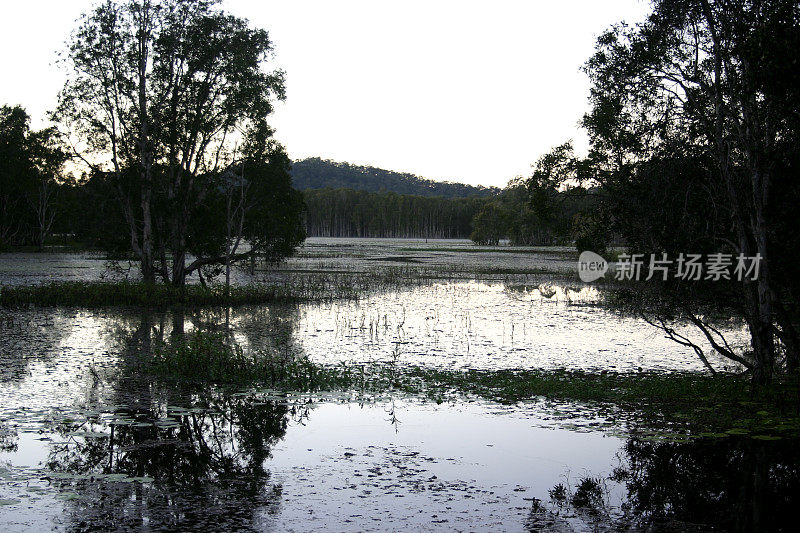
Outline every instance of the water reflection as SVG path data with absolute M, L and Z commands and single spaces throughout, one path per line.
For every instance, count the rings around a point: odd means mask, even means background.
M 13 468 L 0 465 L 0 476 L 13 484 L 11 498 L 25 503 L 9 507 L 24 523 L 43 508 L 22 496 L 33 488 L 57 498 L 58 506 L 44 527 L 65 523 L 69 529 L 270 529 L 276 522 L 307 531 L 313 511 L 317 530 L 385 528 L 398 529 L 411 522 L 419 529 L 464 525 L 463 529 L 519 529 L 524 524 L 543 531 L 577 519 L 599 530 L 607 526 L 684 529 L 695 523 L 729 529 L 781 529 L 791 521 L 790 497 L 800 486 L 792 443 L 726 439 L 678 443 L 628 439 L 625 443 L 601 435 L 534 427 L 554 415 L 545 409 L 517 416 L 525 407 L 469 404 L 432 407 L 392 401 L 372 409 L 330 402 L 317 406 L 313 420 L 308 419 L 310 404 L 297 396 L 158 383 L 149 378 L 142 364 L 158 343 L 199 331 L 219 331 L 247 350 L 332 362 L 371 359 L 475 367 L 617 366 L 621 369 L 644 363 L 666 368 L 684 368 L 684 360 L 653 339 L 649 326 L 615 318 L 593 305 L 593 295 L 571 289 L 554 292 L 549 302 L 550 286 L 512 286 L 464 282 L 380 293 L 355 302 L 166 311 L 30 309 L 1 320 L 0 351 L 0 453 L 13 459 Z M 546 503 L 566 464 L 582 473 L 571 483 L 564 483 L 562 503 Z M 613 455 L 620 445 L 621 465 L 611 474 Z
M 373 292 L 360 299 L 278 305 L 157 312 L 141 315 L 134 310 L 115 307 L 103 310 L 33 309 L 6 313 L 13 326 L 0 324 L 0 381 L 23 381 L 31 361 L 89 365 L 115 364 L 121 341 L 133 336 L 147 352 L 147 341 L 197 329 L 228 332 L 245 349 L 301 353 L 318 363 L 365 362 L 390 360 L 401 345 L 400 363 L 446 368 L 557 368 L 624 371 L 649 370 L 703 370 L 703 365 L 692 351 L 669 340 L 643 321 L 613 313 L 598 304 L 596 289 L 552 284 L 531 285 L 456 281 Z M 726 362 L 714 359 L 714 364 L 723 369 Z M 736 340 L 738 333 L 733 331 L 728 341 Z M 52 372 L 57 363 L 41 370 Z
M 533 284 L 451 281 L 365 294 L 360 299 L 305 304 L 301 306 L 296 338 L 311 359 L 323 363 L 383 361 L 389 358 L 398 342 L 404 346 L 400 362 L 431 367 L 487 370 L 523 368 L 632 371 L 643 370 L 703 370 L 703 364 L 692 350 L 667 339 L 657 330 L 639 318 L 623 316 L 603 306 L 596 288 L 559 285 L 555 282 Z M 687 327 L 678 329 L 704 347 L 707 343 L 700 334 Z M 730 343 L 743 339 L 739 327 L 726 331 Z M 723 369 L 727 363 L 720 358 L 712 357 L 714 364 Z
M 299 306 L 295 303 L 265 306 L 244 306 L 233 308 L 176 308 L 163 312 L 141 310 L 137 317 L 115 323 L 114 336 L 129 355 L 152 353 L 153 343 L 163 342 L 167 339 L 199 331 L 221 333 L 227 336 L 246 351 L 259 351 L 271 353 L 301 355 L 303 349 L 294 339 L 299 316 Z
M 58 438 L 51 446 L 45 465 L 70 503 L 67 513 L 76 528 L 132 527 L 165 528 L 182 527 L 244 528 L 259 521 L 259 513 L 273 513 L 280 500 L 280 485 L 270 485 L 270 477 L 264 466 L 274 444 L 284 436 L 289 421 L 306 418 L 308 406 L 262 395 L 243 395 L 209 386 L 193 387 L 156 383 L 141 369 L 156 345 L 168 339 L 201 331 L 220 331 L 247 349 L 290 351 L 294 323 L 290 306 L 277 313 L 267 307 L 256 309 L 241 309 L 232 313 L 229 309 L 173 310 L 164 313 L 144 312 L 113 323 L 111 334 L 120 350 L 110 395 L 104 396 L 98 412 L 79 424 L 68 419 L 55 428 Z M 112 412 L 102 407 L 115 406 Z
M 51 444 L 45 467 L 70 505 L 64 512 L 76 529 L 210 527 L 216 530 L 241 529 L 258 523 L 261 513 L 275 513 L 281 501 L 281 487 L 271 483 L 265 464 L 275 443 L 284 437 L 289 421 L 307 418 L 307 405 L 267 398 L 263 395 L 240 396 L 216 393 L 203 393 L 181 401 L 175 398 L 145 396 L 82 423 L 63 423 L 55 429 L 59 439 Z
M 57 487 L 56 501 L 63 500 L 63 509 L 53 514 L 76 530 L 116 528 L 183 528 L 242 529 L 260 521 L 280 503 L 280 485 L 271 484 L 265 464 L 275 443 L 282 439 L 290 420 L 301 420 L 307 416 L 308 405 L 263 394 L 245 395 L 207 385 L 163 384 L 150 376 L 145 363 L 158 343 L 199 331 L 218 331 L 248 350 L 269 351 L 291 356 L 301 356 L 292 342 L 297 306 L 274 308 L 256 308 L 153 311 L 118 309 L 110 313 L 56 309 L 19 312 L 4 323 L 3 354 L 0 368 L 7 400 L 1 409 L 0 452 L 17 456 L 23 464 L 40 463 L 36 471 L 0 471 L 1 476 L 15 480 L 11 503 L 27 496 L 30 482 L 43 494 Z M 25 514 L 16 517 L 25 525 L 31 516 Z M 30 431 L 36 431 L 42 436 L 32 440 Z M 42 445 L 46 445 L 46 458 L 39 454 Z
M 646 518 L 653 523 L 676 521 L 688 524 L 710 524 L 727 530 L 744 531 L 772 531 L 793 529 L 796 521 L 796 508 L 792 495 L 800 491 L 800 467 L 797 441 L 764 441 L 746 438 L 728 438 L 685 443 L 654 442 L 637 439 L 629 439 L 624 448 L 625 461 L 615 476 L 626 483 L 631 511 Z
M 19 450 L 5 450 L 25 454 L 24 447 L 41 446 L 43 467 L 13 482 L 20 493 L 32 488 L 55 494 L 62 503 L 53 520 L 75 531 L 113 528 L 245 530 L 253 529 L 350 530 L 417 528 L 496 530 L 568 531 L 578 526 L 592 530 L 785 530 L 793 520 L 791 497 L 800 487 L 797 443 L 732 437 L 681 442 L 656 441 L 635 437 L 619 440 L 594 432 L 582 433 L 549 427 L 533 427 L 540 415 L 484 404 L 439 406 L 402 400 L 364 407 L 275 392 L 213 390 L 187 393 L 155 387 L 118 394 L 116 405 L 76 421 L 64 420 L 40 434 L 21 434 Z M 24 513 L 40 507 L 31 501 Z
M 636 527 L 649 530 L 686 531 L 705 531 L 709 529 L 731 531 L 782 531 L 795 530 L 796 511 L 792 495 L 800 491 L 800 452 L 795 441 L 764 441 L 747 437 L 697 440 L 688 442 L 653 441 L 634 437 L 628 439 L 619 454 L 620 464 L 607 479 L 586 474 L 572 484 L 558 483 L 548 491 L 549 505 L 535 499 L 526 524 L 530 531 L 558 531 L 568 520 L 577 518 L 596 529 Z M 610 501 L 606 483 L 619 483 L 625 487 L 626 496 L 617 506 Z

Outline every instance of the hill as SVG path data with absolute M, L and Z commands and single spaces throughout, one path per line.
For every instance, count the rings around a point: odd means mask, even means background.
M 344 188 L 374 192 L 384 191 L 407 195 L 454 198 L 494 196 L 500 192 L 499 188 L 493 187 L 473 186 L 459 183 L 439 182 L 419 177 L 413 174 L 396 172 L 368 166 L 361 166 L 314 157 L 294 162 L 292 167 L 293 187 L 299 190 L 331 188 L 333 189 Z

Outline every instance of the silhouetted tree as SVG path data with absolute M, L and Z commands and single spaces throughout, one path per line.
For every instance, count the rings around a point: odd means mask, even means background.
M 287 170 L 282 151 L 271 139 L 272 131 L 266 121 L 275 99 L 284 98 L 283 72 L 265 72 L 263 66 L 272 54 L 272 44 L 266 31 L 249 27 L 248 22 L 221 11 L 215 1 L 191 0 L 137 0 L 129 2 L 107 1 L 85 16 L 70 39 L 67 62 L 71 74 L 61 93 L 55 116 L 79 142 L 75 146 L 81 159 L 114 188 L 128 231 L 129 248 L 139 262 L 144 280 L 152 281 L 158 276 L 180 286 L 190 272 L 216 259 L 199 257 L 187 263 L 191 242 L 197 242 L 197 230 L 191 226 L 218 184 L 218 177 L 240 159 L 257 161 L 259 165 L 275 163 L 279 169 Z
M 4 106 L 0 110 L 0 246 L 30 242 L 41 248 L 53 224 L 56 214 L 56 197 L 66 155 L 61 145 L 56 131 L 51 128 L 35 131 L 30 130 L 30 118 L 23 108 Z
M 800 130 L 800 78 L 796 50 L 800 40 L 800 6 L 793 0 L 717 2 L 709 0 L 658 1 L 647 21 L 636 27 L 618 26 L 603 34 L 586 68 L 592 81 L 591 110 L 582 121 L 590 133 L 593 177 L 603 188 L 611 215 L 633 251 L 647 254 L 719 252 L 761 258 L 758 279 L 712 287 L 672 283 L 661 286 L 659 297 L 650 301 L 665 304 L 663 318 L 677 310 L 689 317 L 714 344 L 716 351 L 750 367 L 755 383 L 769 383 L 781 355 L 788 366 L 797 366 L 797 282 L 795 274 L 798 244 L 796 225 L 790 212 L 798 200 L 796 147 Z M 716 305 L 723 301 L 738 310 L 750 330 L 752 350 L 743 357 L 735 356 L 703 318 L 702 304 Z

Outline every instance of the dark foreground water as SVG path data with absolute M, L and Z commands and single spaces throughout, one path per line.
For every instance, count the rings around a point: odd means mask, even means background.
M 253 391 L 239 394 L 208 392 L 185 396 L 155 388 L 116 395 L 116 404 L 99 409 L 33 415 L 51 420 L 16 429 L 5 426 L 0 455 L 0 521 L 7 530 L 93 530 L 114 528 L 288 531 L 448 530 L 467 531 L 583 531 L 661 528 L 678 531 L 690 529 L 790 530 L 795 511 L 790 500 L 800 486 L 796 443 L 758 441 L 745 437 L 677 442 L 638 435 L 612 434 L 592 427 L 601 420 L 583 419 L 567 430 L 542 405 L 507 408 L 481 402 L 434 406 L 411 399 L 383 399 L 361 404 L 350 399 Z

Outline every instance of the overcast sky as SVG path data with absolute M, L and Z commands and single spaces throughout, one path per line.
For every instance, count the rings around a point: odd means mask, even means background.
M 433 179 L 501 186 L 516 175 L 529 173 L 530 164 L 551 147 L 571 138 L 582 151 L 587 140 L 576 124 L 587 108 L 588 82 L 579 68 L 592 53 L 597 35 L 614 22 L 639 23 L 648 11 L 646 0 L 487 0 L 361 1 L 327 0 L 224 0 L 224 8 L 269 31 L 277 49 L 274 65 L 287 73 L 287 102 L 278 105 L 273 121 L 279 139 L 294 159 L 315 156 L 409 172 Z M 96 3 L 92 0 L 29 0 L 4 3 L 0 28 L 0 104 L 22 104 L 32 116 L 34 128 L 45 124 L 45 112 L 53 107 L 65 76 L 53 64 L 78 16 Z

